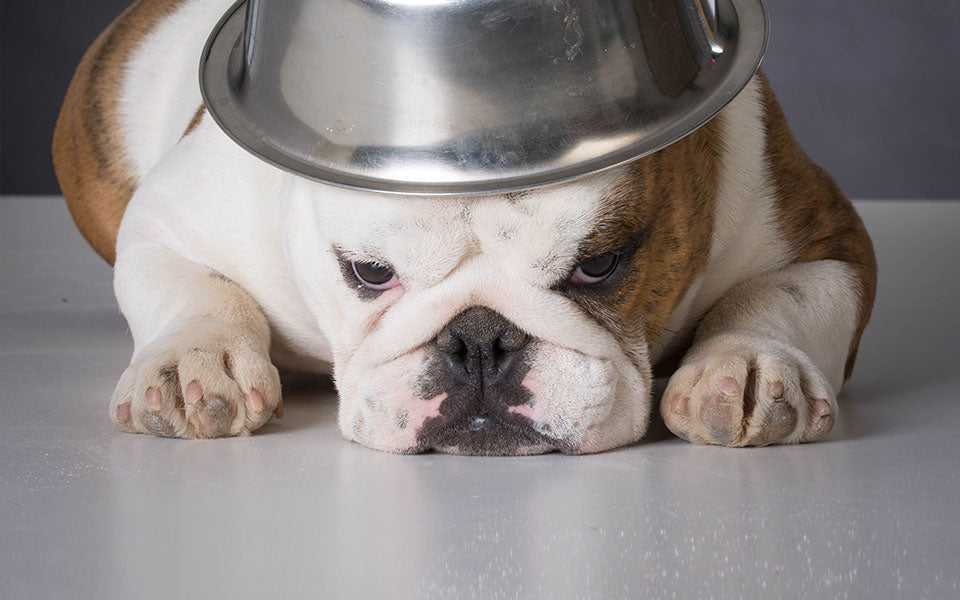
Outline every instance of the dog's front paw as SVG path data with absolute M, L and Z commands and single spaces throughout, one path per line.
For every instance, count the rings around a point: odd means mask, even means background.
M 695 345 L 684 359 L 682 366 L 671 378 L 661 402 L 661 413 L 668 428 L 681 438 L 695 443 L 731 446 L 757 446 L 815 441 L 830 432 L 837 411 L 835 394 L 824 376 L 802 351 L 775 340 L 744 335 L 724 334 Z
M 111 417 L 120 429 L 167 437 L 200 438 L 247 435 L 267 422 L 272 414 L 281 410 L 280 383 L 278 373 L 269 358 L 245 332 L 219 324 L 202 324 L 159 339 L 144 349 L 124 372 L 113 395 L 110 406 Z

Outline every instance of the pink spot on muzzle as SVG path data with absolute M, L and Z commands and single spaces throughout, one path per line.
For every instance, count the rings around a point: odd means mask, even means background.
M 542 388 L 542 384 L 540 380 L 539 372 L 533 369 L 530 369 L 523 379 L 521 385 L 530 391 L 531 395 L 535 398 L 540 395 Z
M 534 411 L 533 407 L 528 404 L 523 404 L 516 406 L 511 406 L 508 408 L 508 412 L 513 414 L 517 414 L 532 420 L 534 419 Z
M 410 405 L 409 412 L 412 426 L 414 430 L 419 429 L 427 419 L 432 418 L 440 417 L 440 407 L 443 402 L 449 395 L 444 392 L 428 400 L 415 399 Z
M 509 407 L 508 412 L 512 414 L 517 414 L 533 421 L 543 421 L 547 420 L 548 416 L 545 412 L 546 406 L 545 398 L 543 396 L 543 384 L 538 370 L 532 369 L 523 378 L 521 385 L 529 391 L 532 399 L 524 404 Z

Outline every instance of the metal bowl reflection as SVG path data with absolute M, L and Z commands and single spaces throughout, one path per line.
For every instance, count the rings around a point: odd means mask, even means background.
M 767 18 L 763 0 L 242 0 L 229 9 L 208 40 L 201 62 L 201 88 L 210 113 L 231 137 L 254 154 L 286 170 L 335 185 L 406 194 L 472 194 L 510 191 L 571 179 L 646 155 L 674 142 L 709 120 L 743 88 L 757 69 L 767 43 Z

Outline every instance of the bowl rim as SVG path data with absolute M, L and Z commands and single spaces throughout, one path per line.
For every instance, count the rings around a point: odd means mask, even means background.
M 769 16 L 764 0 L 716 0 L 730 3 L 736 12 L 739 35 L 736 55 L 721 83 L 704 95 L 710 102 L 702 102 L 671 126 L 660 130 L 638 142 L 623 146 L 612 152 L 587 160 L 512 176 L 496 175 L 486 178 L 460 182 L 442 181 L 438 182 L 406 181 L 361 175 L 301 160 L 268 143 L 250 127 L 230 99 L 229 60 L 232 50 L 240 41 L 243 34 L 247 0 L 237 0 L 221 17 L 208 37 L 202 51 L 198 70 L 202 100 L 211 116 L 223 132 L 237 144 L 258 158 L 282 170 L 308 179 L 342 188 L 397 195 L 424 196 L 465 196 L 490 195 L 523 191 L 574 180 L 621 166 L 659 151 L 691 134 L 718 115 L 747 85 L 759 70 L 769 42 L 770 28 Z

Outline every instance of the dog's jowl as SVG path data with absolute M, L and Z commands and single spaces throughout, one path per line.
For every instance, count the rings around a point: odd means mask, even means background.
M 631 443 L 643 437 L 655 412 L 651 385 L 655 366 L 676 365 L 658 409 L 670 430 L 692 443 L 743 446 L 813 442 L 829 432 L 838 415 L 837 393 L 851 372 L 858 344 L 873 304 L 876 269 L 871 243 L 851 203 L 797 145 L 764 76 L 759 73 L 719 115 L 689 136 L 646 158 L 569 182 L 509 194 L 462 197 L 405 197 L 333 187 L 293 175 L 257 159 L 235 144 L 202 108 L 195 67 L 206 36 L 233 0 L 141 0 L 124 12 L 92 46 L 75 74 L 57 126 L 53 153 L 58 176 L 78 226 L 97 251 L 115 265 L 115 291 L 136 346 L 109 405 L 109 416 L 121 430 L 172 437 L 203 438 L 251 434 L 282 409 L 278 368 L 331 373 L 340 396 L 339 425 L 346 438 L 380 450 L 405 453 L 436 451 L 473 454 L 594 453 Z

